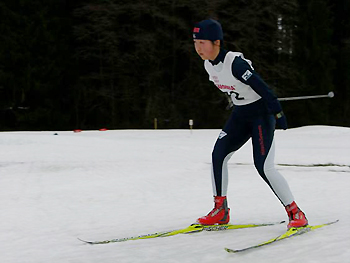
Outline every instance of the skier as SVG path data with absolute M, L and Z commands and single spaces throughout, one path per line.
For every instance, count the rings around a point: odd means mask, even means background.
M 209 79 L 222 91 L 229 95 L 235 107 L 218 137 L 212 153 L 212 180 L 214 196 L 214 209 L 206 215 L 197 219 L 198 223 L 203 225 L 224 224 L 229 223 L 230 217 L 227 201 L 228 173 L 227 163 L 233 153 L 243 146 L 252 137 L 254 164 L 258 172 L 284 206 L 289 218 L 288 228 L 295 227 L 302 227 L 308 225 L 308 221 L 304 214 L 295 202 L 287 182 L 281 174 L 274 168 L 274 133 L 276 124 L 279 128 L 287 130 L 287 121 L 277 98 L 272 91 L 256 72 L 252 66 L 252 62 L 244 58 L 242 53 L 228 51 L 222 48 L 223 40 L 223 31 L 219 22 L 212 19 L 207 19 L 196 24 L 193 30 L 193 37 L 195 50 L 204 61 L 204 67 L 209 75 Z

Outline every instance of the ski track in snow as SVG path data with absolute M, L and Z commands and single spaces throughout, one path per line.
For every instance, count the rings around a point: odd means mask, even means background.
M 287 228 L 281 225 L 249 229 L 221 231 L 100 245 L 86 245 L 76 239 L 99 240 L 132 236 L 186 227 L 213 208 L 210 171 L 211 151 L 220 130 L 136 130 L 84 131 L 80 133 L 47 131 L 43 132 L 0 132 L 0 206 L 2 212 L 0 218 L 0 263 L 92 263 L 163 262 L 167 263 L 228 262 L 266 262 L 273 263 L 304 262 L 349 262 L 350 210 L 348 206 L 350 183 L 350 128 L 319 126 L 308 126 L 285 131 L 276 130 L 276 166 L 286 178 L 299 205 L 305 212 L 311 224 L 319 224 L 339 219 L 338 223 L 273 245 L 237 255 L 225 252 L 223 247 L 240 248 L 264 241 L 280 234 Z M 254 169 L 250 141 L 243 148 L 233 155 L 229 163 L 229 183 L 228 200 L 231 211 L 231 223 L 257 223 L 287 220 L 285 210 Z

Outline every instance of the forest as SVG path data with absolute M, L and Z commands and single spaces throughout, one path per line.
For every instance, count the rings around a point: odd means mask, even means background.
M 132 0 L 0 0 L 1 25 L 0 48 L 0 131 L 99 129 L 153 129 L 155 117 L 158 129 L 188 129 L 189 119 L 193 120 L 195 129 L 221 128 L 230 113 L 226 96 L 209 81 L 202 61 L 195 51 L 192 38 L 192 30 L 195 23 L 208 18 L 217 19 L 222 25 L 224 32 L 224 49 L 242 52 L 278 97 L 322 95 L 334 90 L 335 97 L 281 102 L 290 128 L 308 125 L 329 125 L 350 127 L 350 0 L 234 0 Z

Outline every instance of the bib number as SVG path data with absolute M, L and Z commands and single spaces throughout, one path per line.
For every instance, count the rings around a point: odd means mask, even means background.
M 234 91 L 231 91 L 227 93 L 232 97 L 234 95 L 235 95 L 235 99 L 238 100 L 244 100 L 245 98 L 244 97 L 240 97 L 239 95 L 240 94 Z

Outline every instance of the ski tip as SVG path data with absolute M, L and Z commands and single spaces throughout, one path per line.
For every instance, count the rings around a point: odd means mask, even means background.
M 77 239 L 85 244 L 91 244 L 89 245 L 93 244 L 93 242 L 84 240 L 79 238 L 77 238 Z
M 329 222 L 330 223 L 326 223 L 326 225 L 329 225 L 334 224 L 340 221 L 339 220 L 338 218 L 337 220 Z
M 237 251 L 233 249 L 228 248 L 224 248 L 226 252 L 231 253 L 236 253 Z
M 339 222 L 339 219 L 332 221 L 318 225 L 308 225 L 308 227 L 312 227 L 323 226 L 331 225 L 336 223 Z

